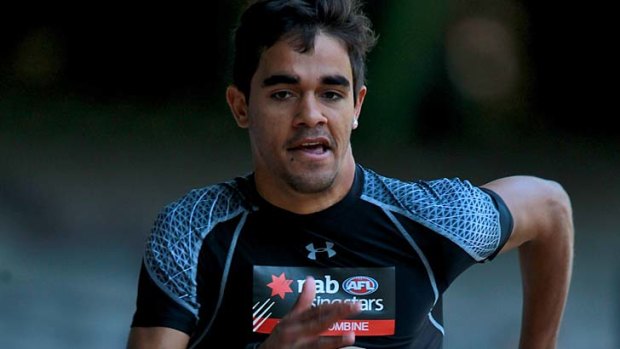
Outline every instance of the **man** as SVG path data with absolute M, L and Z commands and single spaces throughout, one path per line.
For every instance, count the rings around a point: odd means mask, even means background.
M 364 85 L 365 56 L 375 41 L 368 21 L 353 0 L 269 0 L 256 2 L 247 8 L 236 31 L 233 83 L 225 94 L 236 123 L 249 133 L 254 169 L 250 175 L 192 191 L 166 207 L 158 218 L 147 243 L 140 277 L 137 303 L 128 348 L 210 348 L 221 342 L 227 348 L 339 348 L 353 345 L 364 348 L 441 348 L 443 333 L 441 295 L 455 278 L 473 263 L 491 260 L 500 252 L 519 247 L 523 278 L 524 298 L 521 346 L 525 348 L 554 348 L 570 282 L 573 235 L 570 200 L 560 184 L 527 175 L 499 179 L 478 187 L 459 179 L 407 182 L 382 176 L 354 162 L 350 141 L 351 132 L 356 128 L 367 89 Z

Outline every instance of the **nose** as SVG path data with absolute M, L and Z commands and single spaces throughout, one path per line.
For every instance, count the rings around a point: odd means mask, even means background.
M 295 119 L 294 125 L 297 127 L 301 126 L 305 126 L 311 128 L 315 127 L 319 125 L 327 123 L 327 119 L 323 113 L 321 107 L 320 103 L 313 94 L 307 93 L 300 101 L 299 109 Z

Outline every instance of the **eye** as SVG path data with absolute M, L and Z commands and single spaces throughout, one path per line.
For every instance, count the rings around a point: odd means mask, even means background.
M 278 91 L 271 94 L 271 98 L 278 101 L 283 101 L 292 97 L 294 95 L 289 91 L 284 90 L 282 91 Z
M 323 98 L 330 101 L 336 101 L 341 99 L 344 98 L 342 94 L 338 92 L 334 91 L 328 91 L 324 93 L 323 94 Z

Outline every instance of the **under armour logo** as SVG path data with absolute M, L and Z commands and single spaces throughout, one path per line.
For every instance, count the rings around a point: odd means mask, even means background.
M 311 243 L 305 246 L 306 249 L 311 252 L 306 257 L 312 260 L 316 260 L 316 254 L 318 253 L 325 252 L 328 254 L 328 258 L 330 258 L 337 254 L 336 253 L 332 248 L 335 245 L 331 242 L 326 242 L 324 248 L 315 248 L 313 243 Z

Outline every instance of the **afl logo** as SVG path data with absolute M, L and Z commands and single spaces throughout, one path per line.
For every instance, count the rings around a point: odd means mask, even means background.
M 373 278 L 366 276 L 355 276 L 347 279 L 343 282 L 343 287 L 344 291 L 352 295 L 366 295 L 374 293 L 378 288 L 378 282 Z

